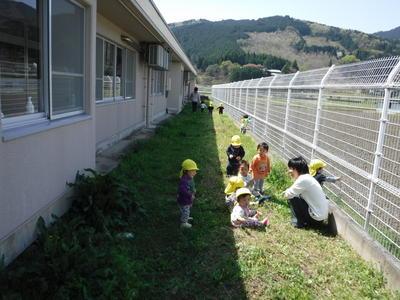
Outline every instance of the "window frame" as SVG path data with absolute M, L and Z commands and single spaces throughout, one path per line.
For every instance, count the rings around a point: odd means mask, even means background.
M 82 51 L 83 57 L 82 74 L 78 75 L 82 77 L 82 108 L 71 112 L 57 114 L 53 114 L 53 108 L 52 81 L 53 81 L 52 54 L 52 0 L 46 1 L 38 1 L 39 5 L 39 14 L 41 17 L 39 21 L 39 33 L 41 44 L 40 63 L 41 67 L 41 71 L 40 75 L 42 80 L 39 85 L 39 97 L 40 101 L 43 106 L 43 111 L 36 113 L 23 115 L 12 117 L 0 117 L 1 126 L 3 130 L 7 130 L 34 124 L 80 115 L 85 113 L 87 108 L 87 69 L 86 65 L 87 59 L 87 48 L 89 41 L 86 39 L 88 27 L 90 23 L 88 12 L 89 7 L 84 5 L 81 1 L 71 0 L 64 0 L 77 6 L 83 10 L 83 47 Z M 64 75 L 69 73 L 62 72 Z
M 99 39 L 102 41 L 103 53 L 102 66 L 103 73 L 102 73 L 104 78 L 104 60 L 105 52 L 104 50 L 106 42 L 114 46 L 114 57 L 113 72 L 114 70 L 113 79 L 113 96 L 111 97 L 104 98 L 104 93 L 102 89 L 102 99 L 96 99 L 96 104 L 116 102 L 134 100 L 136 100 L 136 90 L 137 56 L 137 52 L 135 49 L 129 48 L 118 43 L 100 34 L 96 34 L 96 40 Z M 134 88 L 132 92 L 133 96 L 127 96 L 126 89 L 126 85 L 128 58 L 128 52 L 132 53 L 133 57 L 134 66 L 133 71 L 133 78 L 132 83 Z M 122 76 L 121 80 L 123 87 L 121 87 L 121 95 L 116 97 L 116 84 L 117 52 L 118 48 L 122 50 Z M 103 89 L 104 87 L 104 79 L 103 77 Z M 97 83 L 97 76 L 96 78 L 96 85 Z M 97 48 L 96 51 L 97 54 Z M 96 66 L 97 69 L 97 63 Z

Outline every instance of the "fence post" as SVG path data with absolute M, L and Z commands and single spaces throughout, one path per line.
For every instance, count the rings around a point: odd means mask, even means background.
M 292 89 L 292 85 L 299 73 L 299 71 L 297 71 L 291 80 L 288 86 L 288 92 L 286 105 L 285 118 L 284 128 L 283 135 L 283 157 L 285 157 L 286 143 L 286 135 L 288 124 L 289 111 L 290 107 L 291 93 Z
M 376 184 L 378 180 L 379 170 L 381 163 L 382 154 L 384 139 L 385 134 L 387 125 L 389 108 L 390 102 L 390 98 L 393 85 L 393 80 L 395 76 L 400 70 L 400 59 L 396 66 L 393 68 L 388 77 L 385 86 L 385 92 L 380 121 L 380 125 L 379 130 L 377 143 L 374 160 L 373 171 L 371 175 L 371 179 L 368 199 L 368 203 L 366 209 L 366 215 L 365 219 L 364 228 L 367 232 L 369 225 L 371 216 L 373 212 L 372 206 L 373 206 L 375 190 L 376 190 Z
M 271 88 L 273 83 L 279 75 L 275 75 L 272 79 L 269 85 L 268 90 L 267 99 L 266 108 L 265 125 L 265 131 L 264 135 L 267 136 L 267 127 L 268 123 L 269 111 L 271 99 Z
M 248 105 L 248 100 L 249 86 L 253 80 L 254 79 L 251 79 L 246 88 L 246 92 L 245 103 L 245 109 L 243 109 L 247 112 L 246 113 L 248 113 L 247 111 Z
M 320 121 L 322 106 L 322 98 L 324 87 L 325 82 L 330 73 L 332 72 L 335 66 L 336 65 L 332 65 L 328 70 L 326 74 L 323 77 L 321 81 L 319 89 L 319 93 L 317 103 L 317 107 L 315 123 L 313 139 L 313 142 L 310 159 L 314 159 L 315 151 L 317 147 L 318 139 L 319 135 Z
M 258 82 L 256 86 L 255 87 L 255 92 L 254 105 L 253 116 L 256 116 L 256 111 L 258 96 L 258 88 L 263 78 L 261 77 Z M 252 125 L 252 131 L 254 135 L 255 125 L 255 120 L 253 120 Z
M 242 81 L 242 83 L 240 85 L 239 90 L 240 88 L 239 93 L 239 99 L 237 107 L 240 108 L 240 106 L 242 98 L 242 88 L 245 82 L 246 81 Z

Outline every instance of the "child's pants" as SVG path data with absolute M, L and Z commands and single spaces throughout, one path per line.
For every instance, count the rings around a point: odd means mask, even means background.
M 252 228 L 257 227 L 265 227 L 265 224 L 264 224 L 255 218 L 250 218 L 248 219 L 238 227 L 248 227 Z
M 253 190 L 258 191 L 261 193 L 263 192 L 263 190 L 264 178 L 260 179 L 254 179 L 254 185 Z
M 233 163 L 229 161 L 228 160 L 227 169 L 226 167 L 227 175 L 232 175 L 237 176 L 238 174 L 239 169 L 240 165 L 240 163 L 239 162 L 235 163 Z
M 181 215 L 180 219 L 181 223 L 187 223 L 189 219 L 190 215 L 190 210 L 192 205 L 185 205 L 181 206 L 180 204 L 179 208 L 180 206 Z

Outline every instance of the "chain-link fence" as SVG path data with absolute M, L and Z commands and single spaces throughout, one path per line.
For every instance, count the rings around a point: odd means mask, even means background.
M 346 213 L 400 261 L 400 57 L 390 57 L 375 60 L 302 72 L 212 86 L 212 95 L 215 100 L 223 103 L 227 112 L 237 121 L 246 113 L 253 120 L 250 128 L 257 137 L 268 142 L 273 150 L 285 159 L 300 155 L 307 159 L 320 158 L 328 164 L 326 170 L 329 175 L 341 176 L 342 180 L 326 186 L 331 199 L 336 201 Z

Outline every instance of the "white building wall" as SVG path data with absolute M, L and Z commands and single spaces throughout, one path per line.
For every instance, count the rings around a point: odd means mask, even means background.
M 35 131 L 28 127 L 26 131 L 24 127 L 5 130 L 0 123 L 0 132 L 4 138 L 0 142 L 0 256 L 4 254 L 6 263 L 10 262 L 30 244 L 35 237 L 36 222 L 39 216 L 43 216 L 47 222 L 51 220 L 51 214 L 62 215 L 69 207 L 69 200 L 64 196 L 68 189 L 65 182 L 73 182 L 77 171 L 82 169 L 95 167 L 95 138 L 93 114 L 94 106 L 90 99 L 94 99 L 94 81 L 96 0 L 85 0 L 87 17 L 89 21 L 86 49 L 86 74 L 85 107 L 86 115 L 48 122 L 36 127 Z
M 140 57 L 139 53 L 136 51 L 136 92 L 135 99 L 131 100 L 118 100 L 102 103 L 96 103 L 96 146 L 97 150 L 101 150 L 116 142 L 122 138 L 128 135 L 133 131 L 145 125 L 145 113 L 146 89 L 145 85 L 146 81 L 146 68 L 143 61 Z M 123 30 L 115 25 L 109 20 L 98 14 L 97 17 L 97 34 L 125 48 L 129 48 L 134 51 L 136 50 L 126 45 L 121 43 L 121 34 L 127 35 Z
M 182 108 L 183 94 L 184 89 L 183 84 L 183 73 L 184 69 L 182 63 L 178 62 L 174 62 L 170 64 L 169 72 L 167 77 L 171 79 L 171 88 L 168 95 L 167 104 L 168 111 L 174 113 L 180 112 Z

